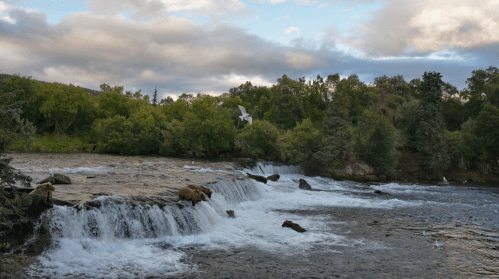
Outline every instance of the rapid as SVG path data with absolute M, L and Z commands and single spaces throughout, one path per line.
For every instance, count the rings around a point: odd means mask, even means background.
M 337 277 L 364 278 L 408 277 L 413 278 L 499 278 L 499 188 L 468 185 L 450 185 L 440 186 L 390 183 L 386 184 L 368 184 L 305 176 L 299 167 L 260 162 L 255 167 L 241 168 L 238 179 L 222 179 L 218 182 L 204 185 L 213 190 L 212 198 L 193 207 L 188 202 L 182 202 L 183 209 L 176 205 L 163 206 L 120 202 L 128 197 L 114 196 L 97 197 L 100 207 L 80 207 L 55 206 L 41 217 L 49 218 L 52 243 L 24 273 L 27 278 L 329 278 Z M 246 178 L 245 173 L 267 176 L 280 173 L 280 181 L 265 184 Z M 281 226 L 285 220 L 291 220 L 307 230 L 304 234 Z M 222 170 L 185 165 L 184 171 L 222 173 Z M 312 191 L 298 189 L 299 179 L 305 179 L 312 187 Z M 83 170 L 92 173 L 110 170 L 102 166 Z M 236 218 L 229 218 L 225 210 L 234 210 Z M 375 195 L 374 190 L 380 190 L 391 195 Z M 127 175 L 134 175 L 131 169 Z M 73 169 L 65 169 L 69 174 Z

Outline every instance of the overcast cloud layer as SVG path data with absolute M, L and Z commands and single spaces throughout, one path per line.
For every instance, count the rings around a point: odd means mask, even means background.
M 273 0 L 269 1 L 217 0 L 90 0 L 86 2 L 87 11 L 70 13 L 56 24 L 50 24 L 45 13 L 37 9 L 30 9 L 20 1 L 0 1 L 0 69 L 3 73 L 27 75 L 39 80 L 71 83 L 95 89 L 102 83 L 125 86 L 125 90 L 142 90 L 150 95 L 156 86 L 163 96 L 180 94 L 184 92 L 220 94 L 249 80 L 254 84 L 269 86 L 285 73 L 292 78 L 339 73 L 344 76 L 354 73 L 367 83 L 377 76 L 402 74 L 408 80 L 421 76 L 424 71 L 440 71 L 447 81 L 462 89 L 471 71 L 499 65 L 499 0 L 384 1 L 379 9 L 349 30 L 340 30 L 332 25 L 316 26 L 320 40 L 308 38 L 303 21 L 292 21 L 297 17 L 276 12 L 273 21 L 290 25 L 282 30 L 281 37 L 290 34 L 296 36 L 292 43 L 282 44 L 249 31 L 246 25 L 258 20 L 262 7 L 284 8 L 293 6 L 315 7 L 319 10 L 330 9 L 336 5 L 350 5 L 368 4 L 376 1 L 298 1 Z

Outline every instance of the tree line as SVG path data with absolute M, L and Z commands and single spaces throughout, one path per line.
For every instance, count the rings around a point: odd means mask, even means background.
M 304 78 L 293 79 L 284 75 L 271 87 L 253 85 L 249 81 L 219 96 L 183 94 L 175 101 L 170 97 L 158 100 L 156 89 L 151 100 L 140 92 L 125 91 L 122 86 L 101 85 L 99 93 L 93 96 L 82 87 L 55 83 L 45 83 L 17 75 L 5 79 L 0 85 L 0 105 L 20 104 L 19 120 L 36 128 L 36 133 L 75 134 L 87 142 L 96 144 L 98 152 L 117 154 L 158 154 L 168 156 L 192 156 L 196 157 L 217 156 L 240 148 L 244 154 L 254 158 L 285 161 L 298 164 L 310 169 L 340 168 L 357 159 L 363 159 L 379 173 L 394 178 L 401 151 L 418 152 L 421 166 L 431 177 L 439 176 L 443 171 L 458 167 L 486 172 L 497 162 L 499 151 L 499 69 L 492 66 L 487 69 L 473 71 L 466 82 L 467 87 L 459 92 L 455 86 L 442 81 L 442 76 L 435 72 L 425 72 L 422 77 L 407 81 L 400 75 L 376 77 L 370 84 L 362 83 L 355 74 L 343 79 L 337 74 L 320 77 L 308 81 Z M 0 150 L 4 149 L 20 135 L 3 122 L 0 126 Z M 240 121 L 238 105 L 242 105 L 253 118 L 253 124 Z M 23 92 L 11 98 L 4 98 L 12 92 Z

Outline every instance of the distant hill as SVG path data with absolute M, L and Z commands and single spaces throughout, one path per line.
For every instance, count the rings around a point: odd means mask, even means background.
M 100 91 L 92 90 L 93 89 L 84 88 L 82 87 L 84 91 L 89 93 L 91 95 L 89 96 L 98 97 L 100 93 Z M 5 74 L 1 74 L 0 72 L 0 82 L 4 81 L 4 80 L 9 78 L 15 75 Z M 36 80 L 39 82 L 46 83 L 51 83 L 49 82 Z M 69 84 L 69 86 L 73 86 L 75 85 Z M 61 84 L 63 83 L 58 83 Z

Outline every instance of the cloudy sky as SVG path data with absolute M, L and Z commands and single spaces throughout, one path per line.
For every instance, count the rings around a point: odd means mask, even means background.
M 472 71 L 499 65 L 499 0 L 310 0 L 53 0 L 0 0 L 0 73 L 28 75 L 39 80 L 64 82 L 95 89 L 102 83 L 125 86 L 125 90 L 139 90 L 150 95 L 156 86 L 161 96 L 195 93 L 220 94 L 249 80 L 255 85 L 272 86 L 284 73 L 292 78 L 323 76 L 338 73 L 344 77 L 355 73 L 366 83 L 381 75 L 403 75 L 407 81 L 421 76 L 424 71 L 439 71 L 445 80 L 463 90 Z

